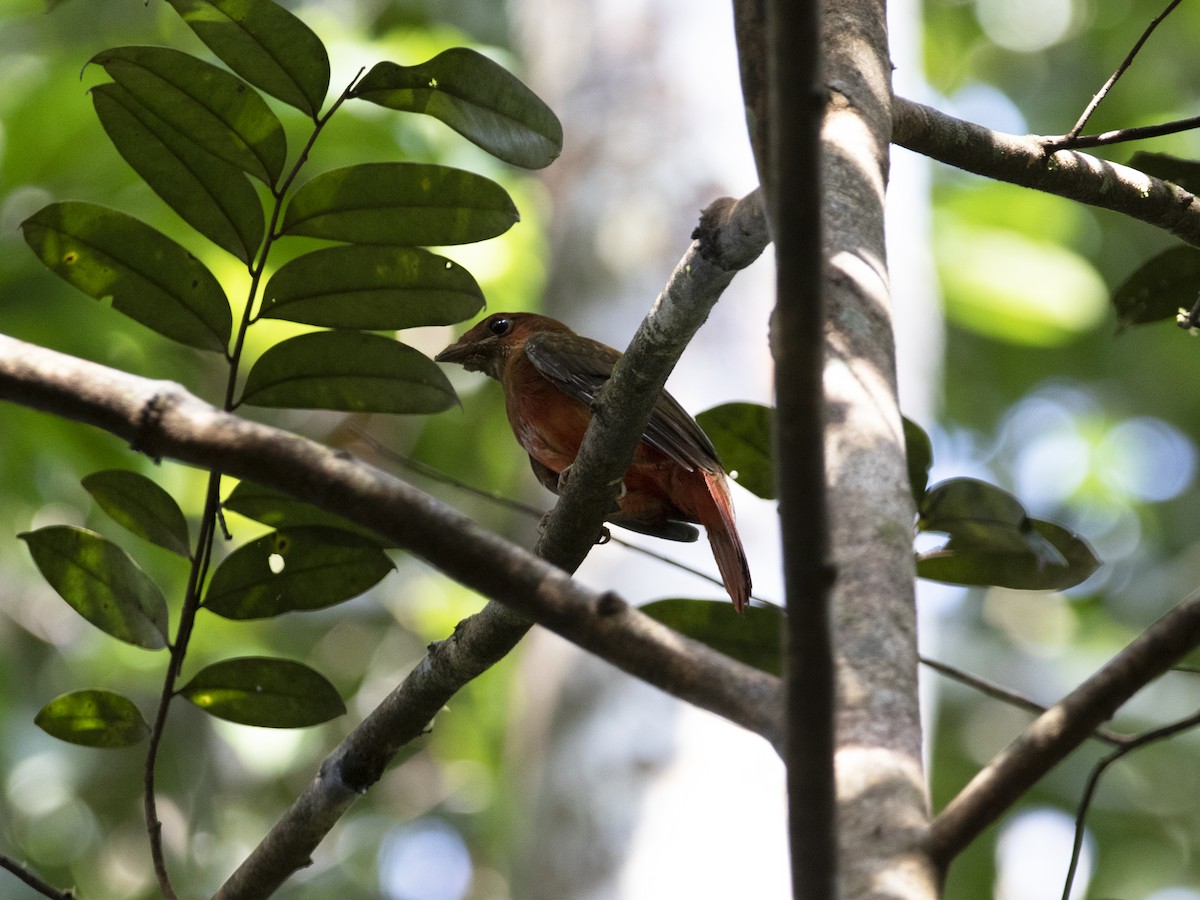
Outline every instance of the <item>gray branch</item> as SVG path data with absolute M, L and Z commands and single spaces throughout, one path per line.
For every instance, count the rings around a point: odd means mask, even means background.
M 1027 790 L 1102 726 L 1127 699 L 1167 670 L 1200 643 L 1200 592 L 1193 594 L 1145 630 L 1096 673 L 1043 714 L 971 780 L 934 820 L 925 839 L 928 851 L 944 866 L 1024 795 Z
M 1037 135 L 1018 136 L 990 130 L 912 101 L 896 97 L 893 120 L 893 143 L 969 172 L 1045 192 L 1123 214 L 1174 234 L 1187 243 L 1200 246 L 1200 203 L 1194 195 L 1180 187 L 1126 166 L 1073 150 L 1046 151 Z

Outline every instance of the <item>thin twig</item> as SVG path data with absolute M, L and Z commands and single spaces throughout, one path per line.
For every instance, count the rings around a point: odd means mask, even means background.
M 74 900 L 75 895 L 69 890 L 60 890 L 42 879 L 14 860 L 3 854 L 0 854 L 0 868 L 8 871 L 28 886 L 36 891 L 53 900 Z
M 1020 709 L 1039 714 L 1044 713 L 1047 707 L 1020 693 L 968 672 L 940 661 L 921 655 L 918 660 L 924 665 L 960 683 L 970 687 L 986 695 Z M 1095 738 L 1115 747 L 1124 747 L 1131 738 L 1100 726 L 1092 733 Z
M 1038 139 L 1046 152 L 1055 152 L 1059 150 L 1100 147 L 1141 140 L 1189 131 L 1200 127 L 1200 116 L 1153 125 L 1114 130 L 1097 134 L 1072 137 L 1071 135 L 1051 136 L 1043 136 Z
M 1018 800 L 1033 785 L 1109 719 L 1124 702 L 1200 644 L 1200 590 L 1150 625 L 1102 668 L 1038 718 L 1003 750 L 943 809 L 930 826 L 925 841 L 926 849 L 943 867 Z
M 1088 104 L 1077 122 L 1068 134 L 1065 146 L 1074 146 L 1074 142 L 1095 110 L 1116 82 L 1130 66 L 1134 59 L 1155 29 L 1179 4 L 1182 0 L 1170 0 L 1166 9 L 1155 18 L 1148 26 L 1126 57 Z
M 1200 725 L 1200 711 L 1186 718 L 1171 724 L 1128 737 L 1122 746 L 1098 762 L 1089 775 L 1076 816 L 1073 849 L 1062 895 L 1063 900 L 1070 900 L 1073 883 L 1081 856 L 1086 816 L 1100 779 L 1109 766 L 1135 750 L 1154 742 L 1165 739 Z

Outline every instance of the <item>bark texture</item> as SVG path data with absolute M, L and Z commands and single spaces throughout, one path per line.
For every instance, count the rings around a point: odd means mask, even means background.
M 836 573 L 833 595 L 833 626 L 838 655 L 837 770 L 841 863 L 841 896 L 849 898 L 926 898 L 937 896 L 936 873 L 917 843 L 929 821 L 921 752 L 912 540 L 913 507 L 907 479 L 896 383 L 893 326 L 885 259 L 883 217 L 892 117 L 885 9 L 882 0 L 827 0 L 823 16 L 828 106 L 823 130 L 826 263 L 826 428 L 831 554 Z

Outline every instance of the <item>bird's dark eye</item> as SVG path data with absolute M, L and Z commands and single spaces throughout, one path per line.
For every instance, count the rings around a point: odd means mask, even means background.
M 501 336 L 509 332 L 513 322 L 507 317 L 500 316 L 495 318 L 490 321 L 488 327 L 492 334 L 497 336 Z

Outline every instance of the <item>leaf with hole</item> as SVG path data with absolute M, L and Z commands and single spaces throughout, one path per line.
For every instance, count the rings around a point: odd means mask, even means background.
M 225 509 L 276 529 L 288 529 L 311 526 L 323 526 L 359 534 L 384 547 L 393 547 L 395 543 L 373 531 L 315 505 L 299 500 L 284 492 L 248 481 L 241 481 L 234 488 L 223 503 Z
M 98 84 L 91 92 L 97 115 L 114 145 L 126 161 L 161 198 L 193 228 L 244 262 L 249 262 L 262 240 L 265 226 L 262 203 L 245 174 L 227 162 L 211 154 L 146 108 L 119 84 Z
M 232 315 L 225 293 L 212 273 L 183 247 L 142 222 L 116 210 L 85 202 L 71 201 L 48 205 L 21 224 L 26 243 L 49 269 L 82 292 L 98 300 L 112 297 L 113 308 L 168 338 L 199 349 L 225 353 L 232 328 Z
M 685 635 L 709 646 L 737 660 L 772 674 L 779 675 L 782 671 L 782 630 L 784 626 L 784 612 L 776 606 L 750 606 L 739 616 L 727 601 L 674 598 L 656 601 L 640 607 L 640 611 Z
M 296 191 L 284 214 L 281 233 L 355 243 L 400 246 L 456 245 L 489 239 L 507 231 L 519 218 L 516 208 L 504 189 L 493 181 L 466 171 L 437 165 L 410 163 L 370 163 L 339 169 L 315 176 Z
M 208 665 L 179 690 L 179 695 L 213 716 L 240 724 L 276 728 L 298 728 L 321 724 L 345 713 L 344 703 L 332 684 L 315 670 L 292 660 L 261 657 L 241 657 Z
M 44 706 L 35 717 L 35 724 L 50 735 L 66 742 L 82 746 L 105 749 L 130 747 L 149 737 L 150 729 L 135 704 L 123 695 L 105 690 L 92 689 L 77 691 L 61 695 Z
M 249 619 L 273 617 L 286 612 L 321 609 L 356 597 L 375 585 L 395 567 L 376 541 L 358 534 L 321 526 L 309 526 L 276 531 L 238 548 L 219 565 L 213 575 L 204 598 L 204 608 L 229 619 Z
M 155 482 L 137 472 L 126 470 L 106 470 L 90 474 L 82 479 L 82 485 L 109 517 L 137 536 L 185 557 L 190 556 L 190 542 L 186 518 L 174 498 Z
M 422 113 L 437 118 L 480 147 L 506 162 L 527 168 L 543 168 L 560 155 L 564 136 L 558 118 L 542 100 L 506 69 L 476 51 L 465 48 L 452 48 L 417 66 L 404 66 L 391 62 L 380 62 L 353 89 L 352 96 L 395 110 Z
M 929 475 L 932 465 L 932 445 L 928 434 L 918 425 L 906 417 L 901 417 L 905 442 L 907 468 L 910 485 L 915 504 L 920 507 L 927 488 Z
M 392 330 L 422 326 L 452 324 L 473 317 L 484 305 L 483 293 L 469 272 L 458 264 L 419 248 L 354 244 L 317 250 L 299 257 L 282 266 L 270 279 L 264 291 L 265 300 L 261 316 L 333 328 Z
M 1176 318 L 1180 309 L 1191 310 L 1200 295 L 1200 249 L 1188 246 L 1178 246 L 1161 253 L 1142 265 L 1123 282 L 1114 293 L 1112 301 L 1117 311 L 1119 330 L 1135 325 Z
M 1054 550 L 1055 560 L 1033 549 L 998 551 L 994 548 L 951 539 L 940 549 L 918 556 L 917 571 L 920 577 L 955 584 L 981 586 L 996 586 L 1022 590 L 1064 590 L 1081 583 L 1099 568 L 1100 562 L 1089 545 L 1078 535 L 1054 523 L 1036 519 L 1029 519 L 1031 529 Z
M 116 638 L 139 647 L 156 650 L 167 645 L 168 613 L 164 597 L 159 589 L 124 550 L 97 533 L 66 525 L 46 527 L 18 535 L 27 545 L 37 567 L 46 580 L 64 600 L 95 626 Z
M 439 412 L 453 406 L 458 400 L 446 376 L 432 360 L 410 347 L 379 335 L 354 331 L 332 331 L 300 335 L 269 348 L 250 369 L 240 403 L 270 407 L 328 409 L 355 412 L 372 412 L 410 414 Z
M 696 416 L 697 421 L 713 443 L 727 471 L 737 472 L 736 482 L 755 495 L 767 499 L 776 497 L 772 461 L 771 427 L 774 412 L 771 407 L 752 403 L 727 403 L 703 412 Z
M 287 153 L 286 140 L 282 125 L 263 99 L 244 81 L 231 73 L 182 52 L 167 48 L 130 46 L 110 49 L 95 55 L 90 61 L 103 67 L 110 77 L 152 112 L 208 151 L 269 185 L 278 181 Z
M 168 0 L 187 24 L 219 59 L 256 87 L 313 117 L 318 113 L 328 90 L 330 66 L 326 48 L 314 32 L 288 10 L 270 0 Z

